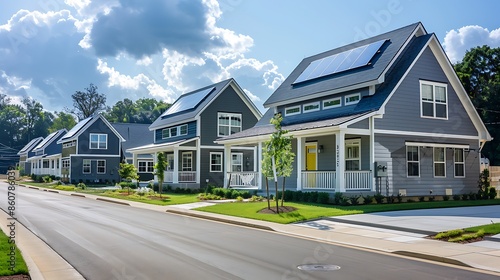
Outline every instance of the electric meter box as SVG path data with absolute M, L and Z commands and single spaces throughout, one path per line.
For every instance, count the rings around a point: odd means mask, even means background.
M 388 175 L 388 173 L 387 162 L 383 162 L 379 161 L 374 163 L 374 167 L 375 177 L 387 177 Z

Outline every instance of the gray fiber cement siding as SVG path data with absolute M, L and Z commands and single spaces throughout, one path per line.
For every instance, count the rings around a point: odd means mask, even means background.
M 385 113 L 382 119 L 375 119 L 375 129 L 408 131 L 432 133 L 440 133 L 460 135 L 477 135 L 478 133 L 465 110 L 457 95 L 439 64 L 431 51 L 427 48 L 415 64 L 386 105 L 385 109 Z M 448 110 L 448 120 L 441 119 L 421 118 L 420 84 L 420 80 L 443 83 L 447 84 Z
M 477 182 L 479 175 L 479 165 L 478 140 L 442 139 L 434 139 L 436 143 L 461 144 L 466 144 L 470 145 L 470 151 L 465 153 L 465 178 L 455 178 L 454 173 L 454 160 L 452 148 L 446 148 L 446 177 L 442 178 L 434 177 L 433 152 L 433 148 L 429 147 L 419 147 L 420 155 L 420 177 L 407 177 L 406 147 L 405 142 L 429 142 L 428 138 L 423 137 L 387 135 L 377 134 L 375 137 L 375 155 L 376 161 L 384 161 L 388 163 L 389 194 L 397 195 L 400 189 L 406 190 L 407 196 L 417 196 L 430 195 L 431 189 L 433 195 L 444 195 L 446 189 L 453 189 L 453 194 L 460 194 L 473 192 L 477 192 Z M 382 182 L 382 194 L 386 195 L 386 179 L 384 178 Z

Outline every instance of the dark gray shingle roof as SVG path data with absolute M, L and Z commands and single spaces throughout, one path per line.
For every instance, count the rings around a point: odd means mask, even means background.
M 125 152 L 128 148 L 129 149 L 149 144 L 153 142 L 154 132 L 149 130 L 149 124 L 124 123 L 110 123 L 113 127 L 125 140 L 125 142 L 122 142 L 122 148 Z M 129 153 L 126 153 L 126 157 L 130 157 L 133 156 Z

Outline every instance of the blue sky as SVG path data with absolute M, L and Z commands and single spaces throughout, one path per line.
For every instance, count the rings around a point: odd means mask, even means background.
M 263 112 L 262 104 L 303 58 L 420 21 L 428 31 L 436 34 L 452 62 L 460 61 L 467 49 L 484 44 L 500 48 L 500 2 L 492 0 L 472 1 L 449 1 L 385 0 L 381 1 L 285 0 L 189 0 L 119 0 L 101 1 L 79 0 L 0 0 L 0 93 L 9 95 L 12 101 L 17 102 L 27 95 L 34 98 L 50 111 L 59 111 L 72 106 L 71 94 L 88 87 L 91 82 L 98 86 L 98 91 L 106 94 L 109 106 L 125 98 L 136 99 L 146 97 L 172 102 L 183 93 L 232 77 L 237 81 Z

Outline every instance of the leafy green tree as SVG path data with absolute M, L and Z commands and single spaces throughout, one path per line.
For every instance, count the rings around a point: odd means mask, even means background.
M 106 119 L 111 122 L 134 123 L 139 123 L 150 124 L 160 116 L 170 105 L 170 104 L 151 98 L 141 98 L 134 102 L 129 99 L 125 99 L 122 101 L 118 101 L 105 115 Z
M 10 147 L 20 147 L 24 146 L 23 137 L 23 124 L 24 112 L 21 106 L 10 104 L 6 104 L 0 111 L 0 143 Z
M 68 113 L 71 113 L 77 116 L 80 121 L 91 116 L 101 111 L 106 111 L 106 95 L 102 94 L 97 91 L 98 87 L 91 83 L 89 87 L 84 89 L 86 91 L 77 91 L 71 96 L 73 100 L 73 109 L 66 109 Z
M 263 169 L 266 168 L 263 173 L 267 175 L 273 174 L 275 185 L 276 196 L 278 195 L 278 182 L 277 177 L 283 177 L 282 182 L 282 191 L 281 206 L 283 206 L 284 200 L 285 184 L 286 178 L 291 175 L 294 166 L 292 166 L 295 155 L 292 151 L 292 136 L 284 136 L 289 132 L 282 129 L 281 125 L 283 118 L 278 112 L 271 120 L 270 123 L 274 125 L 275 129 L 271 136 L 271 139 L 265 142 L 265 150 L 263 162 Z M 276 212 L 279 214 L 278 197 L 276 197 Z
M 36 137 L 42 136 L 43 137 L 48 134 L 48 128 L 52 122 L 53 115 L 49 112 L 44 112 L 42 104 L 31 98 L 27 97 L 22 100 L 24 115 L 24 122 L 22 127 L 23 135 L 23 140 L 27 142 Z
M 492 165 L 500 163 L 500 111 L 497 106 L 500 104 L 500 48 L 492 48 L 485 45 L 474 48 L 467 51 L 462 61 L 454 65 L 455 70 L 478 113 L 486 125 L 488 130 L 493 138 L 493 141 L 488 142 L 483 149 L 483 153 L 489 158 Z
M 136 167 L 132 164 L 127 163 L 123 162 L 124 163 L 120 163 L 120 168 L 118 171 L 120 177 L 130 182 L 133 180 L 137 180 L 139 178 Z M 127 185 L 128 189 L 128 194 L 130 194 L 130 187 L 131 186 Z
M 76 121 L 73 116 L 74 115 L 62 112 L 55 112 L 55 117 L 52 124 L 49 128 L 49 133 L 60 130 L 61 129 L 65 129 L 69 130 L 76 125 Z
M 166 160 L 165 156 L 163 152 L 161 152 L 157 154 L 157 161 L 154 167 L 155 169 L 154 175 L 157 175 L 158 179 L 159 193 L 161 198 L 162 192 L 162 187 L 164 179 L 164 173 L 168 166 L 168 162 Z
M 130 123 L 134 122 L 134 116 L 136 113 L 136 108 L 134 102 L 131 100 L 126 98 L 122 101 L 118 101 L 105 116 L 108 121 L 113 122 L 126 123 Z

